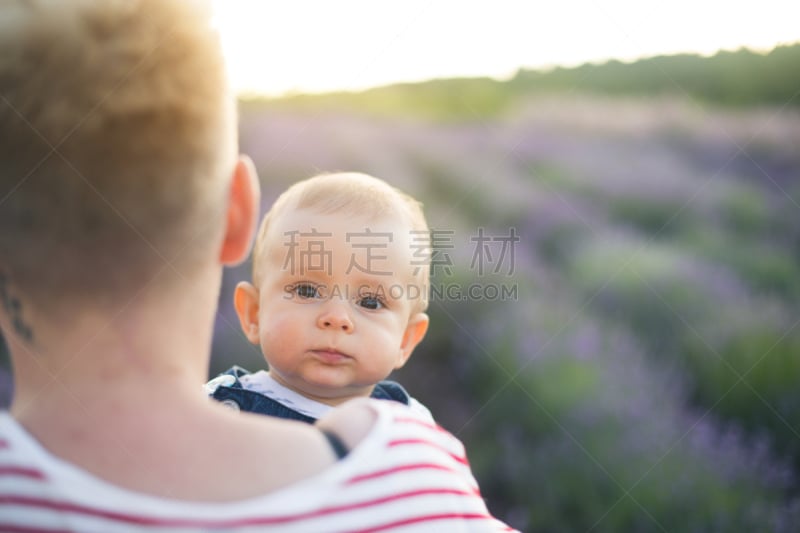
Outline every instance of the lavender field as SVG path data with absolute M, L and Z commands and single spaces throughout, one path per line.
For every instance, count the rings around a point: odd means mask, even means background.
M 422 199 L 436 240 L 430 334 L 396 378 L 431 409 L 439 422 L 463 439 L 491 510 L 523 531 L 559 532 L 676 531 L 797 531 L 800 518 L 800 211 L 800 119 L 799 111 L 776 108 L 723 111 L 677 99 L 611 99 L 574 95 L 531 99 L 490 120 L 471 116 L 466 104 L 463 119 L 434 122 L 415 117 L 391 118 L 333 111 L 293 111 L 276 106 L 242 105 L 241 149 L 253 156 L 262 178 L 265 208 L 290 183 L 322 171 L 353 170 L 374 174 Z M 227 272 L 215 337 L 212 374 L 235 362 L 251 369 L 264 367 L 259 352 L 240 335 L 230 298 L 236 281 L 249 277 L 249 264 Z
M 463 440 L 491 511 L 525 532 L 794 532 L 800 528 L 800 109 L 772 107 L 726 110 L 670 97 L 538 96 L 520 100 L 492 118 L 472 112 L 471 100 L 452 94 L 464 113 L 440 119 L 317 108 L 313 110 L 250 102 L 241 105 L 241 146 L 256 162 L 264 188 L 263 211 L 288 184 L 320 172 L 352 169 L 380 177 L 423 200 L 436 247 L 431 288 L 431 329 L 407 366 L 394 376 L 431 409 L 439 422 Z M 265 367 L 259 350 L 245 341 L 232 308 L 232 291 L 237 281 L 249 278 L 249 264 L 226 271 L 214 339 L 211 375 L 235 363 L 253 370 Z M 0 371 L 0 403 L 7 404 L 12 384 L 6 371 Z M 0 367 L 8 367 L 7 357 L 0 342 Z

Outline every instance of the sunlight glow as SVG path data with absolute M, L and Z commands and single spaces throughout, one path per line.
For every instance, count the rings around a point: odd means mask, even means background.
M 510 77 L 521 67 L 536 68 L 568 66 L 611 59 L 629 60 L 653 55 L 685 52 L 711 54 L 721 49 L 734 50 L 743 46 L 764 52 L 778 45 L 800 41 L 800 2 L 793 0 L 766 0 L 756 3 L 684 0 L 664 2 L 566 0 L 546 3 L 517 0 L 497 0 L 492 2 L 469 0 L 409 0 L 402 2 L 372 2 L 365 0 L 301 0 L 289 2 L 254 0 L 213 0 L 233 82 L 239 92 L 275 95 L 291 92 L 323 92 L 335 90 L 355 90 L 402 81 L 417 81 L 439 77 L 474 76 Z

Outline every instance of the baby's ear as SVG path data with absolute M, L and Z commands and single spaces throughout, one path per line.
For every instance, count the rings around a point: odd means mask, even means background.
M 236 285 L 234 296 L 234 306 L 239 319 L 242 330 L 248 340 L 252 343 L 257 345 L 260 344 L 259 331 L 259 294 L 257 289 L 251 284 L 247 282 L 241 282 Z
M 422 341 L 427 331 L 429 324 L 429 318 L 427 314 L 419 312 L 415 314 L 410 318 L 403 337 L 400 348 L 400 357 L 395 368 L 400 368 L 406 363 L 416 346 Z

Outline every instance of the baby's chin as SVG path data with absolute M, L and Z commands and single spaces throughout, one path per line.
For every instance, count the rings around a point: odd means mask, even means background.
M 296 391 L 305 396 L 330 405 L 337 405 L 354 398 L 363 397 L 369 397 L 374 387 L 374 384 L 364 385 L 353 385 L 351 382 L 329 376 L 309 376 L 303 380 L 302 389 Z

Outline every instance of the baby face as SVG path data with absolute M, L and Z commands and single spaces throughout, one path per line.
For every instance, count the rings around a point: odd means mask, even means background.
M 251 342 L 260 344 L 273 378 L 308 397 L 333 405 L 357 396 L 368 396 L 376 383 L 404 364 L 427 329 L 428 319 L 424 313 L 414 312 L 422 291 L 414 274 L 413 236 L 406 224 L 391 219 L 375 221 L 334 214 L 320 214 L 303 210 L 284 213 L 270 229 L 268 247 L 252 297 L 256 299 L 253 319 L 242 323 Z

